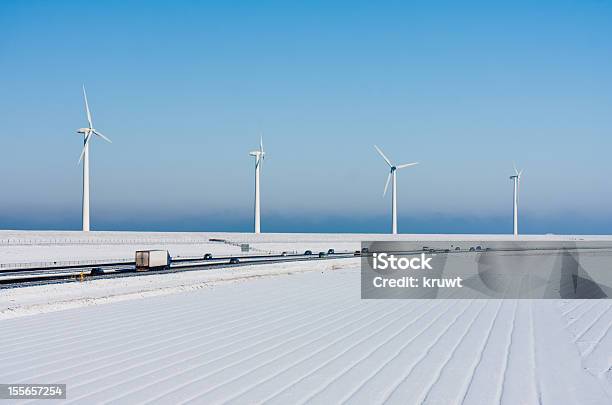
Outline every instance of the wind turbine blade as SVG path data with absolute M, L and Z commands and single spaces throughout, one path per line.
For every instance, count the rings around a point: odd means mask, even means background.
M 417 162 L 413 162 L 415 163 L 410 163 L 397 166 L 397 167 L 395 168 L 400 169 L 416 165 L 419 163 Z
M 84 156 L 85 152 L 86 149 L 90 138 L 90 134 L 88 134 L 85 139 L 84 146 L 81 154 L 77 164 L 80 164 Z
M 263 136 L 260 136 L 260 150 L 263 154 L 264 151 L 263 146 Z
M 96 130 L 95 130 L 92 132 L 106 141 L 110 143 L 112 143 L 112 141 L 101 133 Z
M 515 162 L 513 162 L 513 167 L 516 175 L 517 175 L 518 177 L 519 173 L 516 167 Z
M 390 167 L 393 167 L 392 163 L 390 161 L 384 154 L 380 148 L 378 146 L 374 145 L 374 146 L 377 151 L 385 161 Z
M 383 198 L 385 196 L 391 179 L 391 171 L 388 175 L 386 183 L 383 194 Z
M 89 107 L 86 93 L 84 85 L 83 86 L 83 95 L 84 93 L 85 106 L 90 130 L 92 127 L 93 129 L 92 120 L 92 119 Z

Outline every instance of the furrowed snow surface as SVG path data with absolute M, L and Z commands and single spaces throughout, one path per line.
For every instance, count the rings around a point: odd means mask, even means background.
M 612 402 L 612 304 L 608 301 L 519 300 L 361 300 L 358 260 L 348 259 L 343 267 L 321 267 L 320 263 L 296 264 L 303 272 L 273 271 L 282 265 L 265 265 L 273 276 L 250 278 L 242 282 L 208 282 L 208 288 L 185 290 L 169 295 L 155 296 L 0 320 L 0 383 L 67 383 L 68 403 L 226 403 L 340 403 L 537 404 L 608 404 Z

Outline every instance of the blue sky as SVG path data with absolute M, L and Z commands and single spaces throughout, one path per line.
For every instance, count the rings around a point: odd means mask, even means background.
M 533 233 L 612 233 L 612 159 L 612 1 L 573 1 L 515 2 L 261 2 L 6 1 L 0 2 L 0 128 L 2 187 L 0 198 L 0 228 L 78 229 L 80 225 L 81 169 L 77 164 L 82 142 L 74 130 L 86 124 L 80 85 L 86 84 L 95 126 L 113 140 L 113 145 L 94 141 L 91 152 L 92 229 L 201 230 L 250 230 L 254 163 L 248 155 L 263 132 L 267 155 L 262 174 L 262 230 L 267 231 L 304 231 L 383 232 L 389 229 L 390 199 L 381 197 L 388 170 L 371 145 L 376 143 L 397 163 L 420 161 L 421 165 L 398 173 L 400 232 L 511 232 L 512 162 L 526 169 L 521 186 L 522 231 Z

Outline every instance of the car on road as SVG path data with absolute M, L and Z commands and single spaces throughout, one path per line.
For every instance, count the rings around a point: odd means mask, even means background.
M 90 274 L 92 276 L 102 275 L 105 274 L 103 269 L 99 267 L 95 267 L 91 269 Z
M 236 264 L 240 263 L 240 259 L 236 257 L 232 257 L 231 259 L 230 257 L 229 264 Z
M 211 253 L 208 253 L 204 254 L 204 260 L 211 260 L 213 257 Z
M 335 250 L 333 249 L 328 249 L 327 254 L 335 254 Z
M 306 250 L 304 253 L 304 255 L 312 255 L 312 251 L 310 250 Z
M 288 254 L 289 253 L 285 251 L 281 253 L 282 258 L 283 257 L 286 257 Z
M 325 252 L 319 252 L 318 256 L 319 258 L 323 258 L 327 256 L 327 253 Z

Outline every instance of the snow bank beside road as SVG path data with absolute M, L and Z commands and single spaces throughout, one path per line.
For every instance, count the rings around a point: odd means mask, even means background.
M 178 293 L 214 287 L 220 284 L 231 282 L 241 282 L 256 278 L 288 275 L 296 273 L 337 270 L 343 268 L 359 268 L 359 258 L 349 258 L 320 261 L 271 264 L 173 273 L 148 275 L 144 274 L 138 276 L 92 280 L 81 282 L 42 285 L 4 290 L 0 296 L 0 320 L 5 319 L 72 308 Z

